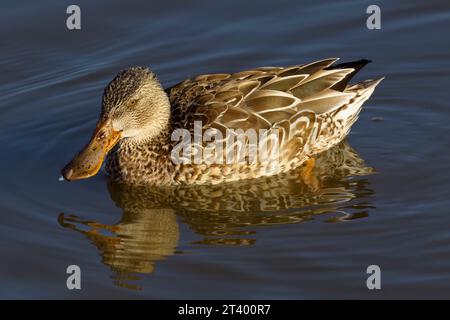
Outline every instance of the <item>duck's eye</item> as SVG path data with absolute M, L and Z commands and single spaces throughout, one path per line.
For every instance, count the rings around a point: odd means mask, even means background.
M 129 105 L 132 106 L 136 105 L 138 101 L 137 99 L 134 99 L 130 101 Z

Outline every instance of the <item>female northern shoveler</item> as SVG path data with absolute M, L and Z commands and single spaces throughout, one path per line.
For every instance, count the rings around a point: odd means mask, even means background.
M 371 95 L 381 79 L 364 81 L 350 86 L 350 80 L 369 60 L 362 60 L 335 65 L 336 57 L 311 63 L 284 68 L 278 67 L 267 67 L 230 74 L 215 74 L 201 75 L 164 90 L 154 74 L 148 68 L 132 67 L 119 73 L 104 90 L 101 115 L 90 141 L 61 172 L 66 181 L 87 178 L 96 175 L 107 155 L 106 170 L 113 180 L 130 184 L 199 184 L 216 183 L 253 178 L 286 172 L 311 161 L 313 156 L 328 149 L 343 140 L 358 117 L 362 105 Z M 265 129 L 269 134 L 276 132 L 277 142 L 277 166 L 270 162 L 254 161 L 245 163 L 221 161 L 210 162 L 174 161 L 173 156 L 178 140 L 174 141 L 172 134 L 179 128 L 194 132 L 195 122 L 200 123 L 202 132 L 208 131 L 218 133 L 224 138 L 229 130 Z M 202 152 L 211 147 L 211 143 L 201 142 L 194 146 L 195 152 Z M 273 143 L 269 143 L 269 148 L 275 148 Z

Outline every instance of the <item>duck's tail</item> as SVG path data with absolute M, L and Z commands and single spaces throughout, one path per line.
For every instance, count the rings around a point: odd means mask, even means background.
M 352 92 L 357 94 L 347 105 L 343 107 L 337 112 L 336 117 L 338 119 L 342 119 L 344 124 L 344 138 L 350 130 L 351 126 L 355 123 L 358 118 L 364 102 L 370 98 L 374 91 L 376 87 L 384 78 L 384 77 L 374 80 L 366 80 L 356 84 L 349 86 L 345 88 L 344 92 Z
M 354 61 L 341 63 L 339 64 L 333 65 L 325 69 L 326 70 L 343 69 L 351 68 L 355 70 L 354 71 L 350 73 L 344 78 L 333 86 L 333 87 L 330 88 L 339 91 L 344 91 L 352 78 L 366 65 L 373 61 L 366 59 L 361 59 Z

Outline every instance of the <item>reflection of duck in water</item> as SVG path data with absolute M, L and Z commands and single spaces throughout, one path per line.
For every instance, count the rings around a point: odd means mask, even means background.
M 152 273 L 154 269 L 154 263 L 174 254 L 179 240 L 179 231 L 174 210 L 167 208 L 140 208 L 135 210 L 131 208 L 124 208 L 123 216 L 120 222 L 114 225 L 107 225 L 91 221 L 84 221 L 75 216 L 60 214 L 58 221 L 64 227 L 75 230 L 83 234 L 100 250 L 103 263 L 111 268 L 115 274 L 114 278 L 116 285 L 133 289 L 138 287 L 129 284 L 127 280 L 133 280 L 136 273 Z
M 308 175 L 308 183 L 302 182 L 303 171 L 311 169 L 306 168 L 284 175 L 210 186 L 158 187 L 135 187 L 112 183 L 107 184 L 110 194 L 117 206 L 123 209 L 123 216 L 121 221 L 111 226 L 89 221 L 84 221 L 75 216 L 61 214 L 59 221 L 62 226 L 76 230 L 86 235 L 101 252 L 103 263 L 111 267 L 118 275 L 118 285 L 129 286 L 122 279 L 132 279 L 134 273 L 152 273 L 155 262 L 174 254 L 179 241 L 179 230 L 176 215 L 202 238 L 197 243 L 213 245 L 250 245 L 254 243 L 255 227 L 305 222 L 320 214 L 331 214 L 326 221 L 333 222 L 367 216 L 367 210 L 370 206 L 369 197 L 374 193 L 368 186 L 369 181 L 361 176 L 374 173 L 347 143 L 343 143 L 323 153 L 316 158 L 316 165 Z M 311 178 L 316 181 L 311 184 Z M 92 229 L 86 232 L 86 227 Z

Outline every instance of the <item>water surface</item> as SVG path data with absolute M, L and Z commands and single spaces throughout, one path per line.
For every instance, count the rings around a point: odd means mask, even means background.
M 257 5 L 237 1 L 143 2 L 133 1 L 77 2 L 82 11 L 82 30 L 70 31 L 65 27 L 67 1 L 3 1 L 0 13 L 0 140 L 1 150 L 0 217 L 0 298 L 288 298 L 450 298 L 450 198 L 450 176 L 449 47 L 450 7 L 439 1 L 378 1 L 382 14 L 382 30 L 367 30 L 366 25 L 368 1 L 305 2 L 287 1 L 259 1 Z M 317 189 L 305 183 L 299 173 L 224 186 L 185 188 L 134 188 L 110 183 L 104 173 L 83 182 L 58 182 L 59 170 L 89 138 L 99 112 L 103 86 L 121 69 L 134 65 L 151 66 L 166 87 L 198 74 L 235 71 L 262 66 L 287 66 L 335 56 L 347 60 L 366 58 L 374 61 L 359 74 L 359 80 L 386 76 L 364 108 L 347 141 L 320 156 L 314 173 L 319 182 Z M 382 268 L 382 291 L 369 291 L 366 287 L 366 267 L 375 263 Z M 66 268 L 75 263 L 82 269 L 82 291 L 66 290 Z

